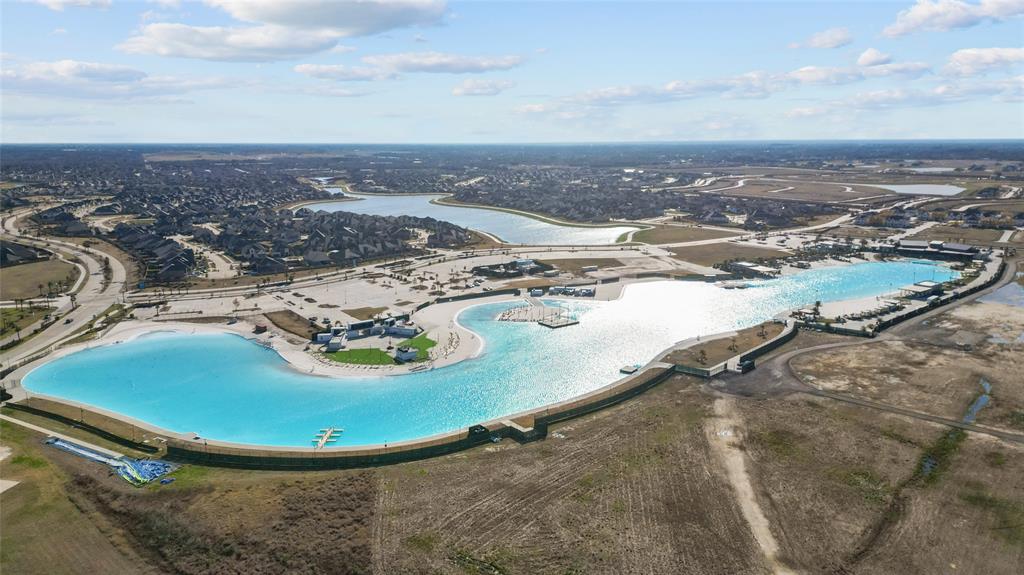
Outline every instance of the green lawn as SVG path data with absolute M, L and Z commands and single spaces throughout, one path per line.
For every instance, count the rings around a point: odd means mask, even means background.
M 392 365 L 396 363 L 393 357 L 383 350 L 374 348 L 366 348 L 362 349 L 348 349 L 335 352 L 325 353 L 324 356 L 338 362 L 361 365 Z M 411 339 L 403 341 L 395 347 L 408 346 L 418 350 L 416 361 L 422 361 L 429 358 L 429 350 L 435 346 L 436 342 L 430 339 L 423 333 Z
M 366 348 L 364 349 L 348 349 L 335 352 L 325 353 L 325 356 L 337 362 L 361 365 L 394 365 L 396 361 L 386 351 L 374 348 Z
M 40 319 L 52 311 L 52 308 L 42 307 L 28 307 L 20 309 L 12 308 L 3 308 L 0 312 L 0 335 L 5 336 L 18 330 L 22 329 Z
M 435 346 L 436 346 L 437 342 L 428 338 L 425 332 L 413 338 L 399 343 L 399 347 L 406 346 L 414 348 L 418 350 L 416 361 L 422 361 L 429 358 L 429 350 Z

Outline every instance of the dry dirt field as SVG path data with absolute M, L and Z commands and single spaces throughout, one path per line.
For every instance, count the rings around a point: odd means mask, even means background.
M 591 266 L 596 266 L 600 269 L 620 267 L 624 265 L 622 261 L 616 258 L 574 258 L 572 259 L 561 259 L 539 260 L 542 263 L 554 266 L 558 271 L 565 272 L 578 276 L 585 275 L 581 268 Z
M 636 232 L 632 237 L 632 241 L 650 244 L 659 244 L 683 242 L 732 236 L 742 233 L 742 229 L 732 232 L 692 226 L 664 225 L 659 225 L 651 228 Z
M 795 395 L 787 399 L 738 403 L 750 439 L 745 444 L 763 508 L 779 543 L 781 560 L 798 571 L 810 573 L 941 573 L 1016 574 L 1024 557 L 1024 488 L 1018 479 L 1024 471 L 1024 449 L 983 436 L 969 435 L 958 442 L 944 440 L 949 432 L 942 426 L 803 395 Z M 924 453 L 941 454 L 939 466 L 926 477 L 919 472 Z
M 845 202 L 859 198 L 878 195 L 887 193 L 885 191 L 867 187 L 852 187 L 852 191 L 845 191 L 848 186 L 833 184 L 823 184 L 781 179 L 777 180 L 750 180 L 742 187 L 725 190 L 721 192 L 726 195 L 760 197 L 771 199 L 790 199 L 813 202 Z
M 887 237 L 899 232 L 898 230 L 885 228 L 872 228 L 852 226 L 841 226 L 829 230 L 821 234 L 824 237 L 861 239 L 878 239 Z
M 1003 230 L 976 228 L 967 228 L 952 226 L 947 226 L 939 225 L 927 229 L 912 236 L 912 239 L 927 240 L 939 240 L 949 242 L 960 242 L 972 244 L 994 244 L 1003 234 Z
M 788 253 L 780 250 L 728 243 L 719 243 L 706 245 L 669 248 L 675 258 L 700 265 L 711 266 L 732 259 L 741 259 L 752 260 L 760 258 L 774 258 L 789 255 Z
M 303 338 L 309 341 L 319 331 L 317 327 L 311 326 L 308 318 L 302 316 L 291 310 L 281 310 L 264 314 L 267 319 L 277 327 L 285 331 Z
M 71 264 L 54 258 L 52 259 L 12 266 L 6 266 L 0 269 L 0 300 L 26 299 L 40 297 L 40 283 L 45 291 L 48 282 L 61 282 L 68 286 L 72 286 L 79 273 L 78 268 Z
M 346 309 L 341 310 L 348 315 L 358 320 L 368 320 L 381 313 L 387 311 L 388 308 L 384 307 L 360 307 L 362 308 Z
M 758 326 L 740 330 L 735 337 L 715 339 L 702 344 L 675 351 L 666 356 L 663 360 L 671 363 L 687 365 L 694 367 L 705 367 L 715 365 L 738 354 L 754 348 L 775 337 L 782 332 L 785 326 L 779 323 L 767 322 Z M 699 362 L 701 350 L 705 353 L 705 362 Z
M 95 249 L 104 253 L 120 262 L 126 271 L 127 281 L 130 287 L 134 287 L 140 279 L 140 275 L 137 262 L 131 255 L 109 242 L 91 237 L 87 238 L 83 237 L 67 237 L 66 241 Z

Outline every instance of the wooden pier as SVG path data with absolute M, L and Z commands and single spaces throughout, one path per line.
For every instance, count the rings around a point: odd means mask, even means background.
M 337 436 L 344 430 L 337 427 L 327 427 L 329 428 L 322 429 L 317 433 L 312 441 L 315 445 L 314 449 L 321 449 L 329 443 L 337 441 Z

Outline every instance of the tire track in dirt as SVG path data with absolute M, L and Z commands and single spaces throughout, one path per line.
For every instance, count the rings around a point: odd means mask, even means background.
M 718 457 L 719 462 L 733 488 L 736 500 L 749 527 L 769 566 L 774 573 L 787 575 L 795 573 L 778 560 L 779 546 L 771 531 L 770 525 L 757 500 L 745 464 L 743 451 L 739 446 L 742 440 L 739 417 L 735 410 L 735 398 L 731 396 L 723 396 L 715 399 L 714 404 L 715 417 L 705 429 L 711 447 Z

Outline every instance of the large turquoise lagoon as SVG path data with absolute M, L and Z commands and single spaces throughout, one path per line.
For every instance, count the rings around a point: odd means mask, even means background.
M 410 215 L 420 217 L 430 217 L 493 235 L 508 243 L 536 245 L 597 245 L 614 244 L 620 236 L 638 228 L 634 226 L 582 227 L 557 225 L 521 215 L 490 209 L 460 207 L 437 204 L 431 201 L 445 196 L 441 195 L 370 195 L 348 194 L 349 200 L 320 202 L 306 206 L 311 209 L 331 212 L 342 211 L 364 214 L 386 216 Z M 329 188 L 335 192 L 341 192 L 340 188 Z
M 332 378 L 307 375 L 294 370 L 275 352 L 231 334 L 154 333 L 128 342 L 85 350 L 51 361 L 30 372 L 22 381 L 25 389 L 127 415 L 165 429 L 229 442 L 283 446 L 308 446 L 316 430 L 333 425 L 346 429 L 337 445 L 355 446 L 414 439 L 441 433 L 578 396 L 617 380 L 622 365 L 646 363 L 672 344 L 691 337 L 751 326 L 792 308 L 820 302 L 875 296 L 892 292 L 901 286 L 926 279 L 943 281 L 956 275 L 948 268 L 928 262 L 895 261 L 866 263 L 816 269 L 777 279 L 753 282 L 747 290 L 726 290 L 707 283 L 665 281 L 631 284 L 617 301 L 560 300 L 579 316 L 580 325 L 552 330 L 531 323 L 496 322 L 496 315 L 517 301 L 487 303 L 465 309 L 457 320 L 486 342 L 482 353 L 476 358 L 443 368 L 401 376 Z

